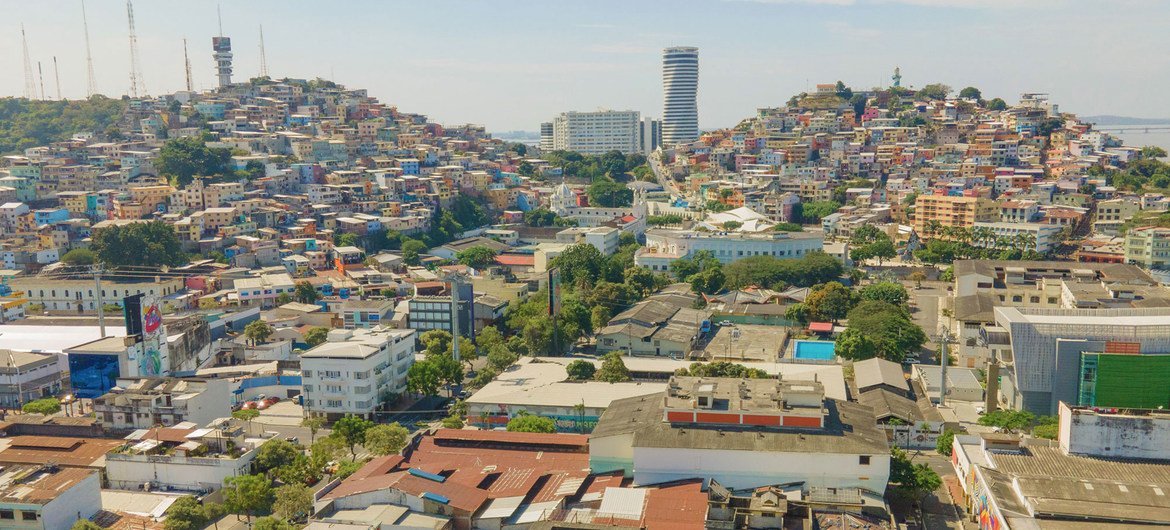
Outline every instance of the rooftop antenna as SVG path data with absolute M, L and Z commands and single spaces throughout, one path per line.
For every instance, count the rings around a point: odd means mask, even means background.
M 260 39 L 259 43 L 260 59 L 260 77 L 269 77 L 264 41 L 263 27 L 261 23 L 259 27 Z
M 56 56 L 53 56 L 53 62 L 54 72 L 56 83 L 57 100 L 59 101 L 63 99 L 62 97 L 60 81 L 58 64 Z
M 220 6 L 217 2 L 217 9 L 218 31 L 218 36 L 223 37 L 222 24 L 222 18 L 220 10 Z
M 183 46 L 185 67 L 186 83 L 186 88 L 188 92 L 193 92 L 191 64 L 189 60 L 187 46 L 187 39 L 183 38 Z
M 132 1 L 127 0 L 127 7 L 129 34 L 130 56 L 130 96 L 133 98 L 138 98 L 140 90 L 142 96 L 147 96 L 145 85 L 142 78 L 141 66 L 138 55 L 137 46 L 137 42 Z
M 43 70 L 41 61 L 37 61 L 38 78 L 39 80 L 41 101 L 47 99 L 44 87 Z
M 84 0 L 82 0 L 83 22 L 83 28 L 85 40 L 87 71 L 87 97 L 93 96 L 96 92 L 96 84 L 89 39 L 88 26 Z
M 24 95 L 25 98 L 31 100 L 36 97 L 36 90 L 32 72 L 32 68 L 28 48 L 27 39 L 23 23 L 21 25 L 21 31 L 23 51 L 23 61 L 25 82 Z

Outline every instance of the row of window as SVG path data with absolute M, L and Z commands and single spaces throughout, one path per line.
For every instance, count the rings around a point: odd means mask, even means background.
M 19 512 L 21 520 L 28 521 L 33 521 L 38 520 L 39 515 L 36 511 L 20 510 Z M 10 509 L 0 509 L 0 520 L 16 520 L 17 511 Z

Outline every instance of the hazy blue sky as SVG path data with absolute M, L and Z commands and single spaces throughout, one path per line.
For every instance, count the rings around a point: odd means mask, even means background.
M 842 80 L 855 87 L 887 86 L 895 65 L 902 68 L 904 86 L 943 82 L 957 88 L 975 84 L 989 97 L 1000 96 L 1012 102 L 1024 91 L 1049 92 L 1066 112 L 1170 118 L 1170 99 L 1158 94 L 1170 85 L 1170 2 L 1158 0 L 909 0 L 507 1 L 301 1 L 251 0 L 222 3 L 224 33 L 233 39 L 237 80 L 258 74 L 258 26 L 263 22 L 270 73 L 275 77 L 330 77 L 351 87 L 365 87 L 380 100 L 445 123 L 482 123 L 492 130 L 536 130 L 540 122 L 563 110 L 634 109 L 655 117 L 661 116 L 660 50 L 669 45 L 691 45 L 700 47 L 699 124 L 705 128 L 730 126 L 759 107 L 780 105 L 791 95 L 819 82 Z M 23 93 L 20 23 L 27 27 L 31 58 L 44 64 L 46 93 L 56 95 L 51 58 L 57 55 L 64 97 L 83 97 L 86 88 L 80 0 L 0 0 L 0 96 Z M 216 2 L 140 0 L 134 5 L 145 83 L 151 95 L 183 89 L 182 37 L 188 38 L 196 89 L 215 83 L 209 40 L 216 32 Z M 122 95 L 128 88 L 128 51 L 125 3 L 117 0 L 91 0 L 86 3 L 99 92 Z

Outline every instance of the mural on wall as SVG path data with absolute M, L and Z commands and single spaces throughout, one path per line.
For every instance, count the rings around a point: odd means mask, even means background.
M 162 375 L 162 357 L 158 338 L 145 340 L 143 343 L 143 352 L 139 360 L 139 375 L 147 377 L 153 377 Z
M 990 502 L 984 486 L 979 483 L 974 499 L 974 510 L 978 518 L 981 530 L 997 530 L 1006 529 L 1006 525 L 1003 524 Z

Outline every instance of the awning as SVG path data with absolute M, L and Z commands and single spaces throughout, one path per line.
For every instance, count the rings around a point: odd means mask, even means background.
M 829 333 L 833 331 L 833 324 L 830 322 L 811 322 L 808 327 L 809 332 Z

